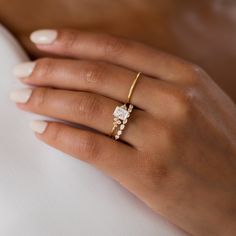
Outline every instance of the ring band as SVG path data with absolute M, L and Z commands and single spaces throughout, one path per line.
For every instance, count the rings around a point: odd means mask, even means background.
M 134 89 L 137 82 L 141 75 L 141 72 L 139 72 L 133 82 L 131 86 L 129 91 L 127 104 L 129 104 L 131 100 L 131 98 L 133 94 Z
M 127 103 L 126 103 L 121 106 L 117 106 L 113 114 L 114 118 L 113 123 L 113 127 L 111 133 L 110 131 L 110 136 L 114 138 L 116 140 L 118 140 L 123 132 L 124 129 L 130 115 L 132 111 L 134 106 L 130 103 L 134 91 L 135 85 L 136 85 L 138 80 L 141 76 L 141 72 L 139 72 L 133 82 L 131 86 L 128 94 L 128 98 Z M 115 135 L 114 132 L 116 130 L 117 128 L 117 131 Z

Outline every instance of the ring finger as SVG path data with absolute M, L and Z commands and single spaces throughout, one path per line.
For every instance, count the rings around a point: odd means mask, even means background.
M 79 124 L 90 127 L 105 134 L 109 134 L 113 125 L 113 112 L 116 107 L 122 104 L 114 100 L 100 95 L 87 92 L 61 90 L 45 88 L 42 87 L 33 89 L 29 88 L 15 91 L 11 94 L 11 98 L 16 102 L 21 109 L 35 113 Z M 142 145 L 137 137 L 143 137 L 143 125 L 148 119 L 152 120 L 145 111 L 134 109 L 129 119 L 133 121 L 128 122 L 127 126 L 122 134 L 121 139 L 133 146 L 137 146 Z

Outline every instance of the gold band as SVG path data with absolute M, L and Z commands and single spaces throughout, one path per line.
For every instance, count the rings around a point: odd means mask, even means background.
M 129 104 L 131 100 L 131 97 L 132 95 L 136 84 L 141 75 L 141 72 L 139 72 L 136 77 L 131 86 L 129 91 L 127 104 Z
M 109 135 L 109 136 L 113 136 L 113 133 L 116 128 L 116 127 L 113 123 L 113 127 Z

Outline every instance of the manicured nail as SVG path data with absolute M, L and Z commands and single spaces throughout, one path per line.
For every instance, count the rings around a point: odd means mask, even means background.
M 22 89 L 16 90 L 10 93 L 10 99 L 15 102 L 18 103 L 27 103 L 30 98 L 32 94 L 32 91 L 34 91 L 30 88 L 26 88 Z
M 48 125 L 48 123 L 44 121 L 32 121 L 30 124 L 30 128 L 35 132 L 41 134 L 43 134 L 45 131 Z
M 33 32 L 30 36 L 31 41 L 36 44 L 43 44 L 45 45 L 53 43 L 56 39 L 58 34 L 56 30 L 52 30 L 46 29 L 44 30 L 38 30 Z
M 13 70 L 13 72 L 14 76 L 19 77 L 27 77 L 31 75 L 35 67 L 36 63 L 34 62 L 26 62 L 24 63 L 18 64 Z

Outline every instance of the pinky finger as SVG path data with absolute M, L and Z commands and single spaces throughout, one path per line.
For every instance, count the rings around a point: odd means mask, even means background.
M 137 151 L 133 148 L 121 142 L 113 140 L 109 137 L 92 131 L 75 128 L 61 123 L 56 122 L 34 121 L 30 125 L 34 132 L 35 131 L 36 135 L 40 140 L 53 147 L 61 151 L 81 160 L 89 163 L 100 169 L 110 175 L 116 179 L 119 175 L 123 180 L 124 175 L 129 174 L 128 171 L 132 171 L 133 162 L 135 161 L 134 156 Z

